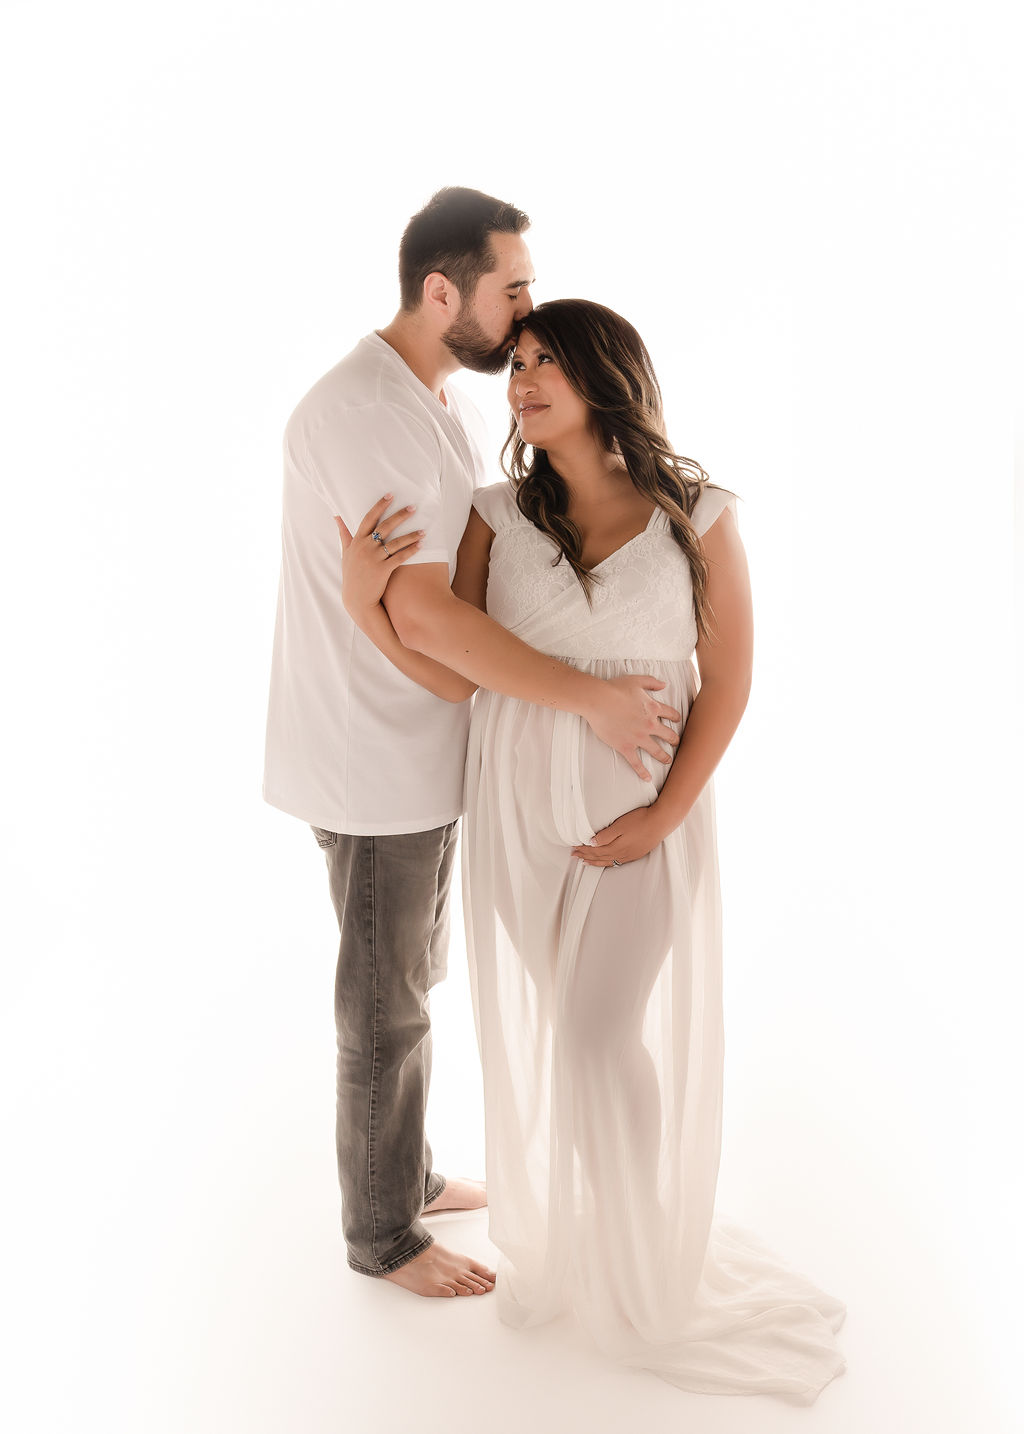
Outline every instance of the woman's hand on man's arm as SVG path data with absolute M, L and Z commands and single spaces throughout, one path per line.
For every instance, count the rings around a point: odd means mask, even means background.
M 443 700 L 456 703 L 467 700 L 475 690 L 475 684 L 445 666 L 402 644 L 381 600 L 392 574 L 421 548 L 422 532 L 395 533 L 415 511 L 411 505 L 385 519 L 383 515 L 392 499 L 387 495 L 366 514 L 353 535 L 339 516 L 335 516 L 342 548 L 342 595 L 346 609 L 358 628 L 399 671 Z
M 413 518 L 414 506 L 410 505 L 385 519 L 384 515 L 393 495 L 387 494 L 366 514 L 354 533 L 350 533 L 340 516 L 335 515 L 343 552 L 342 598 L 346 609 L 357 624 L 360 616 L 379 604 L 392 572 L 422 547 L 423 531 L 396 533 L 396 529 Z

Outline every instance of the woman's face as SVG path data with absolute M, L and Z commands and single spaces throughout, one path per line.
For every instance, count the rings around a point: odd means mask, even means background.
M 589 408 L 573 389 L 543 344 L 527 329 L 523 329 L 512 357 L 512 370 L 508 386 L 508 401 L 524 443 L 547 450 L 556 449 L 590 432 Z

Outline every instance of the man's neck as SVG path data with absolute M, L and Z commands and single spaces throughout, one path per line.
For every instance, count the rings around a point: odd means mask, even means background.
M 413 373 L 442 403 L 446 402 L 443 392 L 444 380 L 461 367 L 455 357 L 439 338 L 425 327 L 416 316 L 400 311 L 387 326 L 377 331 L 378 335 L 391 346 Z

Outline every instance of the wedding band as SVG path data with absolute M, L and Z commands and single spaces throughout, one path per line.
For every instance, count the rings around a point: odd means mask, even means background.
M 613 858 L 613 866 L 620 867 L 623 863 L 618 860 Z
M 390 557 L 391 555 L 389 550 L 383 540 L 381 540 L 380 545 L 387 556 Z

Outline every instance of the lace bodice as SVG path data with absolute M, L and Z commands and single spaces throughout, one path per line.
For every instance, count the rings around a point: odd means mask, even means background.
M 692 656 L 697 638 L 689 563 L 671 533 L 666 514 L 656 509 L 646 529 L 593 568 L 595 580 L 590 607 L 578 579 L 565 561 L 553 563 L 558 547 L 519 512 L 510 483 L 506 482 L 476 491 L 473 504 L 496 536 L 491 547 L 486 609 L 493 618 L 539 651 L 585 663 L 601 659 L 641 659 L 649 661 L 686 661 Z M 698 501 L 691 519 L 700 535 L 736 500 L 728 490 L 707 488 Z

